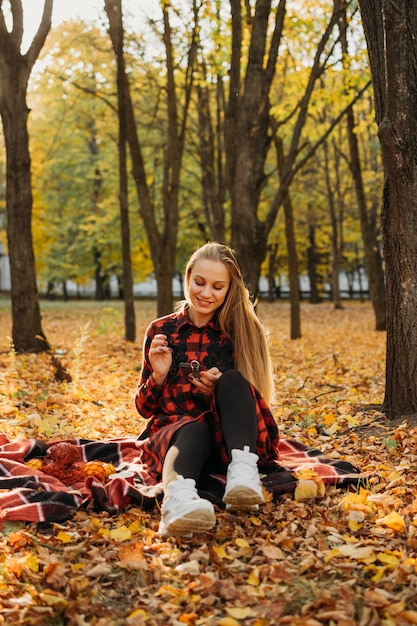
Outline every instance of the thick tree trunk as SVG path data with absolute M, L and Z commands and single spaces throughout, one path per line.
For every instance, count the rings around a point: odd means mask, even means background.
M 241 0 L 230 0 L 232 19 L 232 51 L 229 98 L 225 121 L 225 139 L 227 178 L 231 196 L 231 245 L 236 250 L 245 280 L 251 293 L 257 295 L 261 265 L 267 253 L 267 243 L 269 231 L 257 215 L 260 194 L 265 177 L 264 166 L 270 144 L 269 129 L 269 92 L 275 72 L 276 61 L 285 13 L 285 0 L 280 1 L 273 32 L 269 40 L 269 17 L 271 9 L 271 0 L 257 0 L 255 14 L 251 17 L 251 37 L 248 63 L 245 78 L 241 77 L 242 26 Z M 264 58 L 269 43 L 268 59 Z
M 42 329 L 32 236 L 32 205 L 31 168 L 27 127 L 28 111 L 26 100 L 26 91 L 30 72 L 51 27 L 51 19 L 53 0 L 45 0 L 44 10 L 40 26 L 26 54 L 22 55 L 20 51 L 23 34 L 23 14 L 21 0 L 11 0 L 13 30 L 7 30 L 0 2 L 0 112 L 3 124 L 6 150 L 6 192 L 8 249 L 10 261 L 12 314 L 12 339 L 16 352 L 39 352 L 47 350 L 49 346 Z
M 6 176 L 7 234 L 10 263 L 12 316 L 13 323 L 12 336 L 14 347 L 17 352 L 41 352 L 49 348 L 42 329 L 36 277 L 34 252 L 32 238 L 32 200 L 29 143 L 27 132 L 27 117 L 28 113 L 24 94 L 15 94 L 14 105 L 8 116 L 3 113 L 3 124 L 7 155 Z
M 374 86 L 376 114 L 385 175 L 382 210 L 382 218 L 387 296 L 387 328 L 386 383 L 384 409 L 389 417 L 394 417 L 417 414 L 417 203 L 417 164 L 416 160 L 417 130 L 417 46 L 415 35 L 417 28 L 417 4 L 408 0 L 399 0 L 395 3 L 384 0 L 359 0 L 363 23 L 367 41 Z
M 199 153 L 202 175 L 203 208 L 207 225 L 214 241 L 225 242 L 226 236 L 224 204 L 225 196 L 225 191 L 222 152 L 222 126 L 220 121 L 216 124 L 216 133 L 213 128 L 212 115 L 210 104 L 209 89 L 207 85 L 197 85 L 199 130 L 200 138 Z M 217 111 L 224 109 L 222 85 L 222 78 L 218 76 L 216 85 Z

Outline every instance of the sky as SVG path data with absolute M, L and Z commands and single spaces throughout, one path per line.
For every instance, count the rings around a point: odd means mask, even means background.
M 63 21 L 76 17 L 80 17 L 86 19 L 93 19 L 97 18 L 99 11 L 104 12 L 104 0 L 54 0 L 52 20 L 54 26 Z M 44 0 L 22 0 L 22 4 L 24 9 L 25 21 L 32 22 L 36 19 L 39 23 L 44 4 Z M 129 11 L 133 11 L 138 17 L 154 5 L 158 0 L 123 0 L 123 4 Z
M 54 0 L 52 18 L 52 27 L 56 26 L 63 21 L 73 18 L 81 18 L 87 20 L 97 20 L 100 14 L 104 15 L 104 0 Z M 40 22 L 44 5 L 44 0 L 22 0 L 22 4 L 24 13 L 25 39 L 31 41 L 36 30 Z M 129 24 L 133 23 L 137 20 L 143 24 L 145 15 L 151 15 L 159 5 L 158 0 L 122 0 L 122 6 L 125 17 L 129 14 L 133 15 L 129 20 Z

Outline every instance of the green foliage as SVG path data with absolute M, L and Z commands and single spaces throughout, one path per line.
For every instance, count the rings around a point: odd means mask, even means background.
M 91 281 L 99 263 L 102 275 L 121 274 L 121 241 L 118 193 L 117 108 L 114 58 L 106 31 L 98 26 L 73 20 L 53 30 L 31 80 L 29 93 L 34 205 L 33 229 L 38 275 L 43 285 L 49 282 L 60 283 L 70 279 L 80 284 Z M 164 156 L 169 147 L 167 132 L 166 70 L 160 34 L 162 26 L 157 19 L 140 32 L 129 30 L 126 34 L 125 54 L 149 189 L 155 208 L 155 220 L 161 226 L 164 218 Z M 292 0 L 288 2 L 285 25 L 271 97 L 271 113 L 278 126 L 277 132 L 288 152 L 295 124 L 297 108 L 304 93 L 317 44 L 326 26 L 332 7 L 330 0 L 299 2 Z M 203 2 L 200 27 L 201 44 L 194 79 L 194 87 L 203 86 L 208 92 L 212 127 L 216 130 L 214 150 L 227 238 L 230 231 L 230 205 L 224 176 L 225 168 L 222 134 L 225 122 L 231 38 L 229 9 L 218 0 Z M 303 158 L 354 94 L 369 78 L 367 54 L 358 14 L 349 15 L 349 71 L 344 70 L 336 30 L 321 58 L 328 56 L 328 63 L 315 87 L 301 139 L 299 158 Z M 324 281 L 331 273 L 331 234 L 323 150 L 319 149 L 298 173 L 291 185 L 290 192 L 294 210 L 300 273 L 307 271 L 310 230 L 313 223 L 319 260 L 318 270 Z M 202 190 L 202 168 L 200 158 L 199 102 L 194 88 L 187 124 L 187 138 L 181 174 L 179 230 L 176 271 L 181 273 L 192 250 L 212 237 Z M 361 238 L 354 191 L 349 165 L 349 150 L 342 120 L 328 139 L 329 167 L 332 188 L 339 188 L 339 228 L 343 243 L 343 260 L 345 272 L 352 272 L 363 263 Z M 376 223 L 382 182 L 378 143 L 373 118 L 372 94 L 370 89 L 354 107 L 368 201 Z M 145 279 L 153 270 L 147 239 L 139 213 L 134 181 L 130 177 L 129 188 L 132 254 L 135 281 Z M 185 80 L 185 62 L 181 56 L 186 49 L 191 1 L 182 5 L 171 2 L 175 18 L 174 37 L 178 82 Z M 279 184 L 275 150 L 271 141 L 258 211 L 259 219 L 265 219 Z M 270 236 L 270 243 L 278 243 L 277 271 L 280 275 L 287 271 L 286 245 L 283 218 L 280 212 Z M 244 20 L 242 71 L 245 66 L 250 30 L 250 20 Z M 0 186 L 0 216 L 4 199 Z M 219 99 L 220 86 L 226 96 Z

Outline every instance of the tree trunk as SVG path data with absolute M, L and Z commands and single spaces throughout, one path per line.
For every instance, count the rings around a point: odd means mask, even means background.
M 350 167 L 354 182 L 365 254 L 366 269 L 368 275 L 370 295 L 375 315 L 375 329 L 379 331 L 386 331 L 386 297 L 385 280 L 381 256 L 379 250 L 376 234 L 368 214 L 367 200 L 363 180 L 361 162 L 356 132 L 353 105 L 347 109 L 346 120 L 350 154 Z M 348 59 L 348 49 L 346 33 L 347 27 L 346 11 L 344 9 L 339 25 L 342 48 L 344 59 Z
M 218 123 L 215 133 L 213 127 L 208 85 L 197 85 L 199 132 L 200 138 L 199 155 L 202 173 L 202 187 L 204 215 L 213 240 L 220 242 L 225 242 L 226 236 L 224 205 L 225 193 L 221 137 L 222 126 Z M 218 75 L 216 85 L 217 107 L 223 110 L 224 106 L 222 95 L 222 79 Z
M 271 304 L 274 301 L 277 295 L 276 277 L 277 271 L 277 259 L 279 247 L 278 242 L 273 244 L 269 244 L 268 249 L 268 276 L 267 274 L 268 282 L 268 300 Z
M 300 152 L 301 136 L 307 117 L 308 108 L 316 82 L 325 69 L 327 59 L 325 49 L 339 16 L 342 4 L 341 0 L 335 0 L 334 10 L 318 43 L 306 88 L 296 112 L 297 117 L 292 130 L 285 162 L 277 191 L 264 220 L 258 216 L 260 195 L 265 181 L 264 168 L 271 142 L 273 120 L 269 119 L 270 105 L 269 97 L 271 85 L 274 77 L 286 10 L 286 0 L 280 0 L 274 14 L 276 23 L 270 24 L 271 0 L 257 0 L 254 15 L 248 15 L 247 20 L 250 24 L 248 59 L 242 64 L 243 32 L 241 0 L 229 0 L 232 14 L 232 50 L 230 64 L 229 98 L 225 114 L 226 178 L 231 198 L 231 244 L 237 253 L 245 279 L 251 292 L 257 294 L 261 267 L 267 252 L 268 237 L 275 223 L 278 211 L 286 196 L 291 183 L 301 164 L 296 162 Z M 318 140 L 302 163 L 312 156 L 322 140 Z M 251 5 L 245 1 L 245 8 L 249 13 Z M 245 72 L 241 77 L 243 64 Z
M 257 216 L 260 195 L 265 178 L 264 165 L 270 144 L 269 129 L 269 92 L 275 72 L 276 62 L 285 14 L 285 0 L 280 0 L 274 27 L 269 42 L 268 59 L 264 58 L 269 34 L 269 17 L 271 9 L 271 0 L 257 0 L 254 16 L 250 16 L 251 22 L 251 37 L 247 68 L 245 77 L 241 78 L 242 28 L 241 0 L 230 0 L 232 19 L 232 55 L 231 62 L 229 96 L 225 120 L 225 139 L 227 180 L 231 197 L 231 245 L 236 250 L 245 280 L 251 293 L 257 295 L 261 263 L 266 257 L 268 233 L 264 223 Z
M 301 338 L 301 320 L 300 301 L 299 284 L 298 263 L 295 234 L 293 212 L 291 198 L 288 191 L 284 199 L 284 205 L 285 227 L 287 247 L 289 274 L 290 300 L 290 339 L 293 340 Z
M 185 83 L 183 88 L 182 117 L 178 115 L 178 96 L 175 81 L 175 70 L 169 13 L 170 9 L 168 4 L 162 5 L 164 26 L 163 39 L 166 53 L 167 95 L 167 132 L 163 174 L 162 205 L 163 218 L 160 227 L 156 216 L 156 212 L 147 182 L 144 160 L 137 130 L 132 99 L 127 75 L 125 71 L 120 76 L 124 91 L 127 138 L 132 162 L 132 171 L 136 186 L 141 215 L 146 230 L 157 282 L 157 312 L 158 316 L 170 313 L 173 307 L 172 279 L 174 278 L 179 214 L 179 186 L 187 120 L 197 45 L 198 8 L 193 1 L 193 12 L 194 22 L 188 54 Z M 106 0 L 106 9 L 112 11 L 114 6 L 119 0 Z
M 417 127 L 417 47 L 415 35 L 417 28 L 417 4 L 408 0 L 399 0 L 395 3 L 384 0 L 359 0 L 363 24 L 367 41 L 374 86 L 376 116 L 384 169 L 384 184 L 382 208 L 382 224 L 386 277 L 387 299 L 387 327 L 386 382 L 384 409 L 389 418 L 417 414 L 417 256 L 416 252 L 417 214 L 417 165 L 416 161 Z
M 133 287 L 130 234 L 128 195 L 127 152 L 126 93 L 124 50 L 124 35 L 121 0 L 105 0 L 105 7 L 109 20 L 110 27 L 109 32 L 116 58 L 117 66 L 117 87 L 119 131 L 118 145 L 119 163 L 119 197 L 121 224 L 122 258 L 123 259 L 122 286 L 124 304 L 125 336 L 126 340 L 134 342 L 136 338 L 136 326 Z
M 332 296 L 335 310 L 339 310 L 343 309 L 340 293 L 339 281 L 340 265 L 341 252 L 339 242 L 339 222 L 336 204 L 336 199 L 331 180 L 330 173 L 328 150 L 327 142 L 323 144 L 324 156 L 325 180 L 330 216 L 331 228 L 332 235 L 331 242 L 331 267 L 332 277 L 331 281 L 332 289 Z M 337 164 L 335 169 L 337 173 Z
M 301 324 L 300 295 L 298 265 L 298 261 L 293 212 L 293 208 L 289 190 L 283 200 L 288 263 L 288 272 L 290 292 L 290 337 L 292 340 L 301 338 Z M 275 137 L 275 144 L 277 156 L 278 168 L 281 176 L 285 161 L 283 143 L 280 138 Z
M 42 329 L 32 236 L 32 206 L 31 167 L 27 126 L 28 112 L 26 101 L 27 84 L 33 65 L 37 58 L 51 27 L 51 19 L 53 0 L 45 0 L 44 10 L 40 26 L 26 54 L 22 55 L 20 51 L 23 34 L 23 15 L 21 0 L 11 0 L 13 28 L 9 33 L 6 26 L 0 2 L 0 112 L 3 124 L 6 150 L 6 192 L 8 249 L 10 261 L 12 317 L 12 339 L 16 352 L 41 352 L 47 350 L 49 346 Z
M 308 272 L 310 287 L 310 293 L 309 302 L 312 304 L 318 304 L 322 302 L 322 298 L 321 298 L 318 285 L 319 279 L 317 268 L 318 264 L 318 255 L 316 241 L 316 230 L 315 219 L 312 210 L 310 206 L 308 220 L 308 238 L 309 244 L 307 250 Z

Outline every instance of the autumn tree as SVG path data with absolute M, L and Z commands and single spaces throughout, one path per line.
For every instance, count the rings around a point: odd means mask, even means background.
M 350 157 L 349 162 L 355 187 L 359 216 L 364 247 L 370 294 L 375 314 L 376 330 L 386 330 L 386 300 L 385 281 L 381 255 L 377 239 L 377 231 L 371 212 L 368 207 L 368 200 L 366 196 L 362 165 L 358 141 L 354 107 L 350 105 L 346 113 L 346 124 L 349 146 Z M 344 63 L 349 71 L 349 60 L 347 34 L 347 20 L 346 11 L 343 10 L 339 25 Z
M 33 67 L 43 46 L 51 27 L 53 0 L 45 0 L 42 18 L 36 33 L 27 51 L 22 54 L 23 26 L 23 10 L 21 0 L 10 0 L 12 28 L 8 30 L 4 3 L 0 0 L 0 114 L 2 119 L 6 150 L 6 182 L 7 236 L 11 275 L 12 337 L 15 350 L 19 352 L 40 352 L 48 349 L 48 343 L 42 330 L 40 309 L 38 296 L 32 236 L 32 201 L 31 164 L 27 123 L 29 111 L 26 100 L 28 81 Z
M 127 142 L 126 97 L 127 82 L 125 78 L 126 72 L 124 57 L 124 31 L 122 15 L 122 5 L 121 0 L 105 0 L 105 7 L 110 26 L 109 31 L 116 59 L 117 73 L 118 121 L 119 121 L 118 140 L 119 172 L 119 194 L 121 225 L 121 233 L 123 257 L 123 268 L 122 277 L 125 312 L 125 335 L 127 340 L 134 341 L 136 336 L 136 329 L 134 305 L 131 254 L 129 213 L 128 204 Z
M 376 117 L 384 169 L 384 185 L 382 201 L 382 221 L 387 297 L 387 328 L 385 412 L 391 417 L 417 414 L 417 240 L 417 164 L 416 160 L 417 132 L 417 44 L 415 34 L 417 30 L 417 4 L 409 0 L 359 0 L 359 4 L 367 43 L 374 88 Z
M 266 255 L 268 236 L 296 172 L 301 166 L 297 159 L 305 162 L 306 154 L 301 159 L 302 135 L 312 94 L 317 81 L 324 71 L 331 51 L 332 33 L 340 15 L 342 1 L 336 0 L 331 15 L 327 18 L 323 31 L 318 37 L 308 77 L 295 112 L 292 128 L 283 157 L 283 164 L 280 170 L 279 186 L 264 218 L 259 213 L 259 201 L 265 182 L 265 164 L 271 140 L 270 129 L 271 89 L 276 70 L 278 53 L 285 23 L 286 1 L 281 0 L 272 11 L 270 0 L 257 0 L 254 13 L 250 13 L 250 6 L 246 4 L 246 16 L 239 0 L 230 0 L 232 17 L 232 33 L 230 87 L 226 113 L 226 138 L 227 172 L 231 198 L 232 232 L 231 241 L 240 258 L 243 271 L 251 291 L 256 294 L 261 265 Z M 250 25 L 250 40 L 246 63 L 243 63 L 243 56 L 245 23 Z
M 162 148 L 159 197 L 160 206 L 155 202 L 148 179 L 149 168 L 145 162 L 143 145 L 140 137 L 141 121 L 136 121 L 132 91 L 127 72 L 123 72 L 121 77 L 125 102 L 126 132 L 132 165 L 132 173 L 135 181 L 141 216 L 146 230 L 157 283 L 157 311 L 159 316 L 172 311 L 173 301 L 172 282 L 175 272 L 175 265 L 179 216 L 179 199 L 181 171 L 186 135 L 187 120 L 193 81 L 193 73 L 198 40 L 196 34 L 198 26 L 198 3 L 193 0 L 192 5 L 193 26 L 186 35 L 188 39 L 184 55 L 186 59 L 184 66 L 176 59 L 175 32 L 171 25 L 172 10 L 169 3 L 161 2 L 162 18 L 161 22 L 165 61 L 164 71 L 166 101 L 164 126 L 165 130 L 164 144 Z M 114 13 L 110 10 L 108 14 L 111 30 L 116 28 Z M 114 1 L 109 1 L 105 4 L 109 10 L 114 5 Z
M 56 292 L 65 291 L 69 280 L 72 289 L 75 282 L 80 291 L 96 276 L 96 298 L 103 298 L 108 293 L 109 277 L 117 278 L 120 295 L 125 295 L 125 308 L 127 290 L 123 288 L 123 272 L 124 254 L 121 248 L 118 166 L 118 120 L 115 84 L 116 72 L 114 56 L 108 44 L 108 36 L 105 30 L 84 22 L 72 20 L 59 25 L 51 33 L 41 58 L 42 70 L 33 73 L 30 83 L 29 104 L 33 110 L 29 123 L 31 138 L 34 207 L 33 212 L 33 233 L 39 282 L 53 284 Z M 136 207 L 132 205 L 129 217 L 132 227 L 132 242 L 134 250 L 131 256 L 136 280 L 143 280 L 153 269 L 147 257 L 146 237 Z M 130 195 L 134 195 L 133 181 L 129 179 Z

